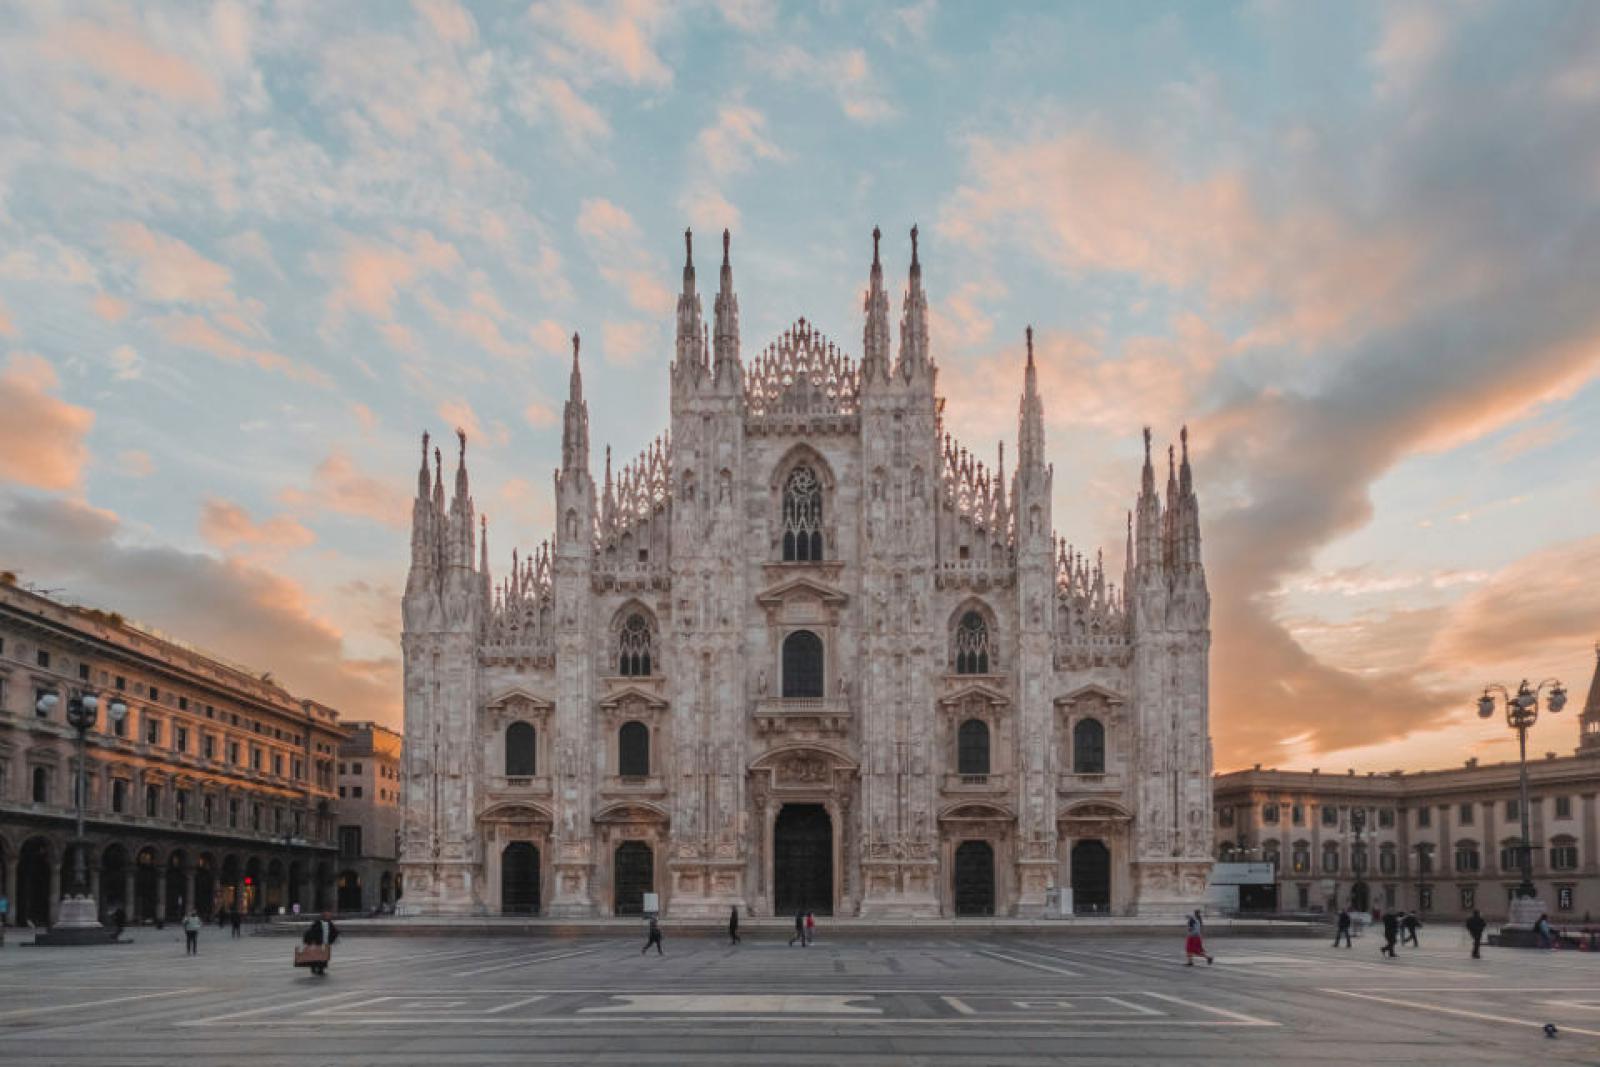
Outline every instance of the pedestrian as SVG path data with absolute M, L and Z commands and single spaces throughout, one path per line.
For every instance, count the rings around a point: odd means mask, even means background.
M 806 916 L 805 927 L 807 944 L 814 942 L 815 938 L 815 930 L 816 924 L 813 912 L 807 911 Z
M 119 940 L 126 926 L 126 913 L 123 907 L 118 906 L 113 913 L 113 919 L 115 931 L 115 938 Z
M 202 923 L 200 917 L 192 907 L 182 922 L 186 940 L 186 955 L 198 955 L 198 936 Z
M 232 937 L 237 938 L 241 937 L 241 927 L 242 917 L 239 909 L 236 907 L 231 910 L 230 917 Z
M 797 939 L 801 942 L 802 947 L 806 947 L 805 913 L 801 910 L 797 909 L 794 921 L 795 932 L 788 944 L 791 948 Z
M 1480 950 L 1482 938 L 1487 924 L 1478 910 L 1474 909 L 1471 916 L 1466 921 L 1465 926 L 1472 940 L 1472 948 L 1471 959 L 1481 959 Z
M 1196 909 L 1193 914 L 1187 917 L 1187 933 L 1185 946 L 1186 966 L 1193 966 L 1193 957 L 1200 956 L 1205 958 L 1208 966 L 1214 962 L 1213 957 L 1206 951 L 1203 941 L 1203 921 L 1200 910 Z
M 1397 955 L 1396 946 L 1399 935 L 1399 918 L 1392 912 L 1385 912 L 1382 917 L 1385 941 L 1380 950 L 1382 954 L 1394 959 Z
M 1408 943 L 1414 947 L 1420 947 L 1418 935 L 1418 930 L 1421 924 L 1420 920 L 1414 911 L 1407 911 L 1404 915 L 1402 921 L 1403 934 L 1402 939 L 1402 944 Z
M 1533 928 L 1540 948 L 1553 948 L 1557 947 L 1547 913 L 1541 913 Z
M 648 939 L 640 954 L 645 954 L 652 945 L 656 947 L 659 955 L 664 955 L 661 929 L 657 917 L 653 915 L 649 917 Z
M 1342 938 L 1347 948 L 1352 948 L 1351 937 L 1351 916 L 1348 907 L 1341 909 L 1337 919 L 1336 935 L 1332 947 L 1338 947 Z
M 740 944 L 739 930 L 739 916 L 736 904 L 731 910 L 728 927 L 731 945 L 736 945 Z
M 303 943 L 307 945 L 322 945 L 331 948 L 341 933 L 332 921 L 331 912 L 324 910 L 319 918 L 311 923 L 302 938 Z M 326 975 L 328 962 L 310 964 L 310 970 L 315 975 Z M 236 909 L 232 914 L 236 931 L 238 922 L 238 913 Z

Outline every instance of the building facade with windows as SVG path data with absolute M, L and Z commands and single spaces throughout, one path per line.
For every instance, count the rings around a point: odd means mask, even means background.
M 75 838 L 76 731 L 66 720 L 67 701 L 76 692 L 99 697 L 98 720 L 86 735 L 85 802 L 88 875 L 103 915 L 122 909 L 130 921 L 178 918 L 191 903 L 204 915 L 235 907 L 255 913 L 300 901 L 307 907 L 333 902 L 335 861 L 333 810 L 336 754 L 342 735 L 334 709 L 294 697 L 264 678 L 100 611 L 64 604 L 0 580 L 0 870 L 13 924 L 50 925 L 71 879 L 69 847 Z M 129 710 L 119 723 L 108 714 L 112 698 L 120 698 Z M 36 709 L 46 693 L 59 697 L 55 707 L 42 714 Z
M 1171 453 L 1163 501 L 1146 437 L 1142 484 L 1129 518 L 1123 578 L 1058 541 L 1032 337 L 1018 357 L 1021 399 L 1014 465 L 986 466 L 945 432 L 914 233 L 896 357 L 875 231 L 859 364 L 802 319 L 753 359 L 743 359 L 726 233 L 713 321 L 704 323 L 692 255 L 686 256 L 670 379 L 671 428 L 633 463 L 593 476 L 577 336 L 554 489 L 555 537 L 494 578 L 470 492 L 463 435 L 451 493 L 424 436 L 404 605 L 404 912 L 628 914 L 654 892 L 669 916 L 792 913 L 904 916 L 1027 914 L 1044 906 L 1048 887 L 1072 886 L 1080 910 L 1173 914 L 1202 901 L 1212 846 L 1207 680 L 1209 610 L 1189 456 Z
M 1474 760 L 1456 769 L 1364 775 L 1254 769 L 1217 776 L 1214 787 L 1218 859 L 1266 860 L 1277 868 L 1277 909 L 1303 911 L 1400 907 L 1447 919 L 1465 918 L 1475 908 L 1492 921 L 1507 918 L 1509 901 L 1521 879 L 1520 778 L 1517 761 L 1483 764 Z M 1531 849 L 1535 887 L 1556 921 L 1600 918 L 1600 663 L 1597 650 L 1597 666 L 1582 716 L 1580 746 L 1575 755 L 1548 754 L 1529 761 Z
M 398 856 L 400 840 L 401 734 L 371 721 L 344 722 L 347 734 L 338 751 L 337 839 L 340 865 L 336 878 L 337 904 L 339 912 L 366 912 L 391 909 L 400 895 Z

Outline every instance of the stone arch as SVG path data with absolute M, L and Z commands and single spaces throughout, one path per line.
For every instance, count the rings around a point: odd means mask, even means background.
M 660 664 L 660 627 L 655 612 L 636 598 L 630 598 L 614 613 L 608 630 L 609 638 L 608 655 L 617 668 L 616 674 L 625 677 L 649 677 L 658 672 Z
M 1072 765 L 1074 774 L 1104 774 L 1106 765 L 1106 731 L 1104 723 L 1095 717 L 1084 717 L 1075 722 L 1072 729 Z
M 774 526 L 773 542 L 778 559 L 788 562 L 812 562 L 835 557 L 832 520 L 835 509 L 837 480 L 832 467 L 818 450 L 808 444 L 798 442 L 788 450 L 775 466 L 769 489 Z M 802 470 L 809 471 L 815 484 L 798 474 Z
M 782 640 L 780 660 L 782 676 L 780 682 L 781 695 L 786 699 L 820 698 L 826 696 L 826 654 L 823 639 L 812 629 L 797 629 L 787 634 Z
M 987 675 L 1001 672 L 999 652 L 1000 646 L 996 614 L 987 602 L 977 597 L 968 597 L 957 606 L 948 618 L 948 670 L 953 673 Z

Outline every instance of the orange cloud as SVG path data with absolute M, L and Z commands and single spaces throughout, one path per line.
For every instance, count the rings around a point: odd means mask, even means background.
M 784 159 L 784 152 L 766 136 L 766 118 L 759 110 L 744 104 L 729 104 L 719 108 L 715 122 L 697 134 L 696 144 L 702 157 L 715 173 L 725 175 L 746 171 L 756 159 Z
M 129 303 L 102 291 L 96 295 L 93 301 L 92 307 L 95 314 L 107 322 L 116 323 L 122 321 L 127 315 L 129 311 Z
M 142 450 L 125 450 L 118 454 L 118 469 L 120 473 L 127 477 L 138 479 L 148 477 L 155 472 L 156 467 L 149 453 Z
M 156 48 L 138 34 L 83 20 L 76 20 L 57 27 L 50 35 L 46 46 L 66 53 L 106 77 L 179 103 L 192 104 L 211 109 L 219 107 L 223 99 L 223 89 L 208 72 L 182 56 Z
M 373 477 L 360 470 L 346 453 L 335 449 L 314 469 L 312 484 L 308 489 L 288 488 L 278 495 L 285 505 L 298 510 L 333 512 L 376 522 L 386 526 L 400 528 L 408 525 L 410 517 L 410 499 L 393 479 Z
M 455 245 L 439 240 L 426 231 L 399 232 L 395 233 L 398 243 L 349 240 L 339 263 L 337 287 L 329 299 L 329 308 L 337 313 L 351 307 L 376 319 L 386 320 L 393 317 L 393 305 L 399 291 L 423 275 L 451 272 L 463 266 Z
M 143 297 L 158 302 L 232 305 L 237 302 L 232 292 L 232 276 L 227 267 L 212 261 L 181 240 L 152 231 L 140 222 L 124 222 L 111 226 L 112 241 L 119 251 L 138 261 L 139 270 L 137 278 Z
M 332 384 L 328 376 L 319 370 L 269 350 L 253 348 L 239 342 L 223 333 L 202 316 L 181 315 L 164 318 L 158 324 L 164 337 L 171 343 L 207 353 L 228 363 L 247 364 L 283 375 L 289 379 L 326 388 Z
M 10 315 L 9 310 L 2 301 L 0 302 L 0 337 L 15 337 L 17 332 L 14 322 Z
M 290 516 L 279 515 L 260 523 L 255 522 L 244 508 L 235 503 L 210 496 L 203 502 L 199 528 L 202 537 L 208 544 L 225 551 L 238 549 L 289 550 L 313 544 L 316 539 L 312 531 Z
M 0 375 L 0 439 L 0 476 L 19 484 L 47 490 L 71 490 L 79 485 L 90 454 L 85 439 L 95 419 L 92 410 L 72 405 L 51 394 L 60 386 L 54 367 L 37 355 L 22 353 L 12 355 Z
M 672 83 L 672 72 L 655 50 L 654 39 L 669 8 L 649 0 L 619 0 L 591 5 L 572 0 L 555 0 L 534 5 L 529 14 L 535 23 L 550 30 L 560 38 L 560 45 L 552 45 L 546 53 L 568 67 L 633 83 L 662 87 Z

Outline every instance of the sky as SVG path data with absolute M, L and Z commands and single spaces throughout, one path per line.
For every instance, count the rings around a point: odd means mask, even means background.
M 729 227 L 746 359 L 801 315 L 857 356 L 873 225 L 883 226 L 885 272 L 899 290 L 917 224 L 948 425 L 980 456 L 1014 439 L 1025 325 L 1035 328 L 1060 533 L 1121 569 L 1122 523 L 1138 486 L 1141 425 L 1163 445 L 1189 425 L 1213 609 L 1211 717 L 1218 770 L 1252 765 L 1390 770 L 1514 756 L 1511 731 L 1472 712 L 1484 684 L 1559 676 L 1574 690 L 1572 710 L 1535 728 L 1532 750 L 1571 751 L 1600 630 L 1600 6 L 1581 2 L 1093 4 L 640 2 L 6 5 L 0 8 L 0 568 L 53 595 L 111 609 L 255 668 L 351 717 L 400 722 L 399 615 L 418 434 L 463 428 L 495 569 L 548 535 L 571 333 L 581 332 L 594 455 L 634 456 L 667 424 L 667 368 L 684 227 L 694 227 L 709 265 L 718 231 Z

